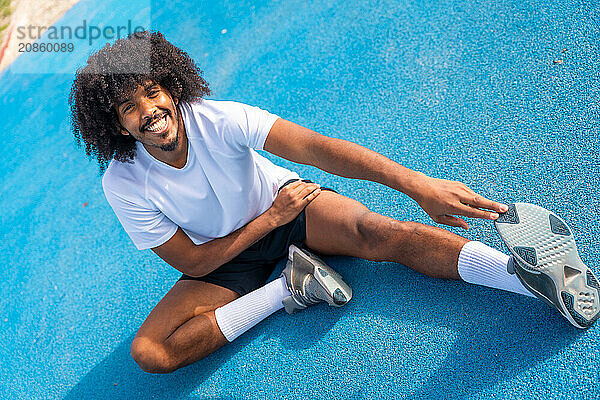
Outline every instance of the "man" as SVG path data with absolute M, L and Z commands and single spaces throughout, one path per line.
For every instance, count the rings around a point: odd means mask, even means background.
M 107 200 L 138 249 L 149 249 L 184 274 L 147 317 L 132 342 L 131 355 L 145 372 L 168 373 L 201 359 L 281 308 L 291 313 L 323 300 L 336 307 L 349 302 L 353 292 L 340 276 L 313 253 L 352 256 L 370 260 L 398 262 L 432 277 L 454 279 L 538 297 L 557 309 L 573 326 L 588 327 L 599 317 L 599 282 L 579 258 L 571 231 L 562 219 L 541 207 L 520 203 L 508 206 L 483 198 L 461 183 L 428 177 L 356 144 L 324 136 L 255 107 L 233 102 L 202 100 L 210 92 L 198 68 L 185 52 L 168 43 L 160 33 L 144 32 L 106 46 L 91 56 L 75 78 L 70 99 L 75 137 L 85 144 L 87 154 L 97 158 L 102 169 L 109 164 L 102 181 Z M 479 242 L 473 242 L 440 228 L 397 220 L 372 212 L 359 202 L 303 179 L 293 172 L 277 166 L 254 151 L 263 150 L 295 162 L 312 165 L 333 174 L 381 183 L 409 195 L 439 224 L 469 228 L 461 216 L 493 220 L 513 256 L 505 255 Z M 265 284 L 277 261 L 287 256 L 289 260 L 280 278 Z M 122 73 L 124 68 L 138 66 L 149 61 L 151 68 L 144 73 Z

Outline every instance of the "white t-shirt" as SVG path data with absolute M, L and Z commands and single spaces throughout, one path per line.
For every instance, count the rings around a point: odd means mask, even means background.
M 102 182 L 105 195 L 119 220 L 137 248 L 141 250 L 156 247 L 168 241 L 180 226 L 195 244 L 200 244 L 226 235 L 245 225 L 267 210 L 272 204 L 279 188 L 287 179 L 300 178 L 296 173 L 275 165 L 252 149 L 262 150 L 269 131 L 278 117 L 262 109 L 231 101 L 203 100 L 192 103 L 178 103 L 188 138 L 188 161 L 182 169 L 175 168 L 156 159 L 138 142 L 134 163 L 125 163 L 112 160 L 103 177 Z

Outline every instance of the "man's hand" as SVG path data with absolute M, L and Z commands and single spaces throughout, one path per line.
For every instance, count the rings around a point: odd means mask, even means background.
M 318 196 L 321 191 L 319 185 L 314 183 L 307 183 L 300 181 L 295 181 L 282 188 L 276 197 L 272 205 L 267 211 L 275 219 L 277 226 L 281 226 L 293 221 L 307 205 Z
M 498 218 L 498 213 L 507 211 L 508 207 L 500 203 L 489 200 L 477 194 L 461 182 L 432 178 L 423 174 L 419 174 L 420 178 L 417 184 L 417 188 L 411 196 L 436 223 L 468 229 L 470 227 L 463 219 L 452 216 L 457 215 L 475 218 L 480 218 L 494 220 Z

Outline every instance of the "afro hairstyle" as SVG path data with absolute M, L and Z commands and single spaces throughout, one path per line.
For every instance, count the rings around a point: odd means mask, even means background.
M 73 133 L 78 145 L 85 144 L 86 155 L 98 160 L 100 172 L 104 171 L 112 159 L 123 162 L 131 162 L 135 156 L 136 140 L 131 136 L 121 135 L 121 126 L 115 106 L 119 100 L 131 96 L 139 86 L 148 81 L 153 81 L 168 91 L 173 98 L 185 102 L 192 102 L 210 94 L 208 83 L 202 78 L 202 72 L 186 52 L 168 42 L 160 32 L 143 31 L 134 33 L 111 44 L 107 44 L 88 58 L 86 65 L 77 70 L 69 98 Z

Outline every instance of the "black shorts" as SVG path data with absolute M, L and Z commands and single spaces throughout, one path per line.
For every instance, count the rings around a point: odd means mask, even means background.
M 306 238 L 306 230 L 305 211 L 304 208 L 295 219 L 288 223 L 273 230 L 260 240 L 231 260 L 207 275 L 200 277 L 193 277 L 183 274 L 178 280 L 195 280 L 207 282 L 230 289 L 242 296 L 264 285 L 278 263 L 282 258 L 287 257 L 289 245 L 293 243 L 300 247 Z M 288 184 L 299 179 L 291 179 L 284 183 L 279 190 Z M 328 190 L 338 193 L 333 189 L 322 187 L 321 190 Z M 311 183 L 310 179 L 303 182 Z

